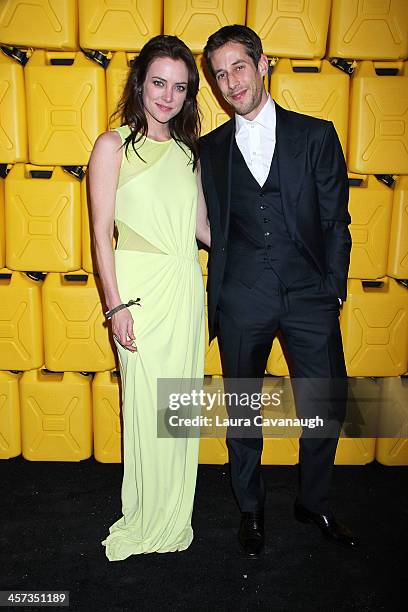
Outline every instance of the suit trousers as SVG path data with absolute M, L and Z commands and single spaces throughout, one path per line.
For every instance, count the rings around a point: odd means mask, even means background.
M 226 391 L 236 390 L 237 380 L 228 383 L 228 379 L 252 379 L 244 381 L 248 392 L 260 392 L 272 341 L 279 331 L 290 371 L 297 416 L 304 419 L 321 415 L 329 424 L 322 435 L 303 431 L 299 443 L 299 482 L 298 501 L 313 512 L 326 513 L 329 508 L 329 488 L 340 428 L 345 416 L 347 391 L 347 378 L 339 322 L 339 300 L 326 290 L 321 276 L 312 270 L 287 290 L 272 269 L 266 269 L 254 285 L 250 288 L 238 278 L 226 274 L 222 286 L 218 310 L 218 334 Z M 236 431 L 227 430 L 227 443 L 229 451 L 232 487 L 241 512 L 254 511 L 263 509 L 265 492 L 261 469 L 261 458 L 263 443 L 261 427 L 255 437 L 238 437 Z M 236 407 L 227 406 L 230 417 L 238 415 Z M 254 416 L 257 412 L 247 408 L 252 414 L 246 416 Z M 239 417 L 245 409 L 239 408 Z

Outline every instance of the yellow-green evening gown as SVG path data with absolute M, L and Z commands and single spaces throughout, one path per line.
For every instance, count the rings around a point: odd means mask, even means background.
M 119 294 L 122 302 L 141 297 L 141 307 L 134 305 L 130 307 L 134 322 L 137 352 L 131 353 L 115 341 L 118 352 L 122 389 L 124 471 L 121 494 L 123 515 L 110 527 L 108 537 L 103 541 L 109 561 L 122 560 L 134 554 L 154 552 L 171 552 L 184 550 L 190 545 L 193 535 L 191 520 L 196 480 L 199 441 L 198 437 L 176 438 L 161 438 L 157 436 L 157 378 L 202 378 L 204 366 L 204 290 L 195 236 L 197 208 L 197 184 L 188 156 L 174 140 L 162 142 L 146 139 L 136 148 L 144 161 L 139 158 L 130 145 L 127 160 L 124 149 L 116 196 L 115 221 L 118 231 L 118 241 L 114 255 Z M 116 129 L 123 141 L 131 131 L 126 125 Z

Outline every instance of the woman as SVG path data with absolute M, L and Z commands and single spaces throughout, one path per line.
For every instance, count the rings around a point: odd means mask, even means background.
M 122 385 L 124 456 L 124 472 L 122 488 L 122 517 L 111 526 L 109 535 L 103 542 L 108 560 L 122 560 L 133 554 L 153 552 L 171 552 L 185 550 L 192 541 L 191 517 L 195 487 L 199 439 L 193 438 L 157 437 L 157 380 L 166 378 L 179 379 L 200 379 L 203 375 L 204 349 L 204 291 L 195 237 L 209 246 L 210 236 L 198 165 L 198 143 L 199 123 L 196 100 L 199 78 L 194 59 L 188 47 L 176 37 L 162 35 L 151 39 L 133 62 L 118 109 L 123 125 L 98 137 L 92 153 L 89 166 L 93 236 L 99 273 L 118 354 Z M 114 223 L 118 231 L 116 250 L 112 250 Z

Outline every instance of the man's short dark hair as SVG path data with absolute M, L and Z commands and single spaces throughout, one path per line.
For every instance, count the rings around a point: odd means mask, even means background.
M 228 25 L 223 27 L 209 37 L 204 50 L 204 57 L 208 67 L 213 75 L 211 60 L 211 54 L 221 47 L 230 42 L 240 43 L 244 45 L 247 54 L 253 61 L 256 68 L 263 51 L 260 37 L 250 28 L 245 25 L 235 25 Z

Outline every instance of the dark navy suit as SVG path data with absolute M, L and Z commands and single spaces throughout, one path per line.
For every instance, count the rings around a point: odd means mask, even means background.
M 292 377 L 298 415 L 311 417 L 320 414 L 309 385 L 301 384 L 307 379 L 319 381 L 347 381 L 338 317 L 340 299 L 345 300 L 351 243 L 349 229 L 347 168 L 333 123 L 284 110 L 276 102 L 276 145 L 267 179 L 262 188 L 251 174 L 235 141 L 235 119 L 201 138 L 201 163 L 203 187 L 211 226 L 211 248 L 209 257 L 208 298 L 210 339 L 218 335 L 225 377 L 262 379 L 273 340 L 277 333 L 281 334 Z M 330 479 L 337 443 L 337 434 L 344 416 L 344 384 L 335 384 L 332 389 L 334 398 L 328 409 L 338 425 L 328 437 L 312 438 L 302 436 L 300 443 L 300 483 L 299 500 L 306 508 L 319 513 L 327 512 Z M 229 432 L 228 437 L 232 483 L 241 511 L 255 511 L 263 506 L 264 491 L 260 467 L 262 437 L 242 438 Z M 327 392 L 327 384 L 318 386 Z

